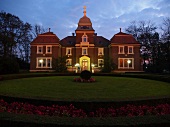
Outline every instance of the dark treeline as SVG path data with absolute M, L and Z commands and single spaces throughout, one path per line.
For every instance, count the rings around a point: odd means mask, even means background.
M 1 11 L 0 14 L 0 74 L 15 73 L 19 72 L 19 70 L 27 70 L 29 69 L 30 55 L 30 42 L 39 34 L 45 32 L 45 30 L 42 26 L 38 25 L 30 26 L 32 25 L 26 22 L 25 24 L 19 17 L 18 17 L 9 13 L 8 13 Z
M 139 22 L 134 21 L 126 28 L 126 32 L 127 32 L 133 35 L 141 44 L 141 57 L 142 57 L 144 61 L 143 65 L 144 71 L 156 73 L 166 73 L 170 72 L 170 19 L 169 17 L 164 19 L 163 20 L 161 26 L 162 27 L 155 26 L 155 24 L 151 21 L 137 21 Z M 158 33 L 157 31 L 159 30 L 160 32 Z
M 19 72 L 19 70 L 29 70 L 30 56 L 30 44 L 33 39 L 39 34 L 46 32 L 47 30 L 41 26 L 36 24 L 33 26 L 27 22 L 25 23 L 18 17 L 9 13 L 8 13 L 1 11 L 0 14 L 0 74 L 15 73 Z M 149 62 L 144 62 L 144 70 L 150 72 L 159 73 L 166 72 L 170 72 L 170 19 L 169 17 L 162 20 L 161 27 L 156 26 L 150 21 L 140 21 L 138 22 L 134 21 L 126 28 L 126 32 L 127 32 L 133 35 L 141 44 L 141 56 L 144 60 Z M 159 33 L 157 32 L 158 30 L 162 32 Z

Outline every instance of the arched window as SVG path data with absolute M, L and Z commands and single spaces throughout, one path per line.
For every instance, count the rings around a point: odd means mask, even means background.
M 87 34 L 86 36 L 85 33 L 82 37 L 82 42 L 88 42 Z

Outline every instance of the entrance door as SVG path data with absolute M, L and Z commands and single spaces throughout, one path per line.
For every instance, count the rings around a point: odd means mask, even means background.
M 82 60 L 82 70 L 88 70 L 88 61 L 86 60 Z

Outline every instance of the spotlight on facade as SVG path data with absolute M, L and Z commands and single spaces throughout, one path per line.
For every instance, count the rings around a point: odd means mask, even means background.
M 131 60 L 128 60 L 127 63 L 130 64 L 131 62 Z
M 96 65 L 92 63 L 91 66 L 94 67 Z
M 38 61 L 41 63 L 43 63 L 43 60 L 41 59 Z
M 79 67 L 80 65 L 81 64 L 77 63 L 76 62 L 75 67 Z

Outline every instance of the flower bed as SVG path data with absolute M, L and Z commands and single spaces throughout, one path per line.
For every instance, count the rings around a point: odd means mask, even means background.
M 87 79 L 89 80 L 83 79 L 79 77 L 80 78 L 74 78 L 74 80 L 72 81 L 77 82 L 94 82 L 97 81 L 93 78 Z
M 47 106 L 37 106 L 27 103 L 16 102 L 10 103 L 5 102 L 2 98 L 0 101 L 0 112 L 6 112 L 20 114 L 34 114 L 41 115 L 56 116 L 61 117 L 65 116 L 70 117 L 78 117 L 82 118 L 89 117 L 115 117 L 124 116 L 122 117 L 129 116 L 135 116 L 154 115 L 161 115 L 170 114 L 170 104 L 161 104 L 153 106 L 141 105 L 142 106 L 128 105 L 118 108 L 112 108 L 114 107 L 106 108 L 100 108 L 93 112 L 85 112 L 84 110 L 75 108 L 71 103 L 69 106 L 61 106 L 57 105 Z

